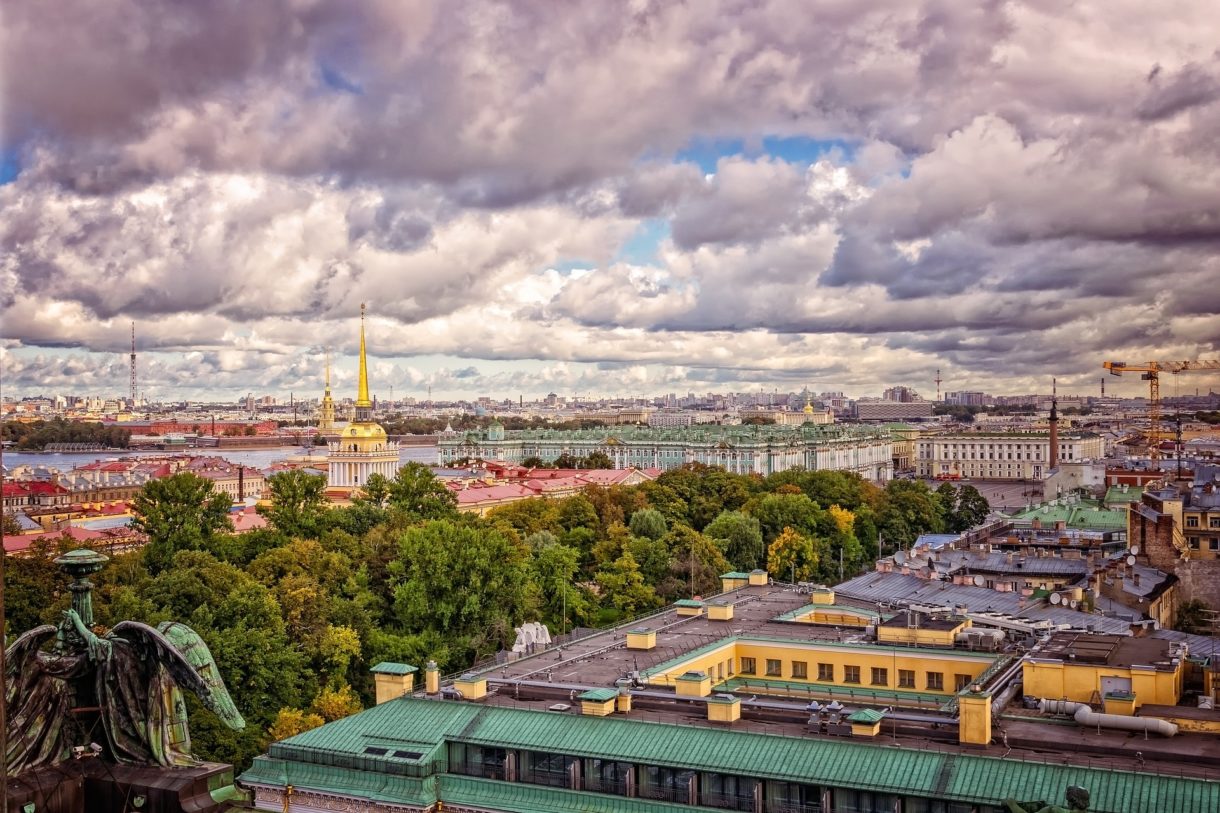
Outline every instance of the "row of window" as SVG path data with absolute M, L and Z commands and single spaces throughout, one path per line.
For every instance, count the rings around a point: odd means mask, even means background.
M 1000 808 L 842 788 L 832 788 L 795 782 L 761 779 L 685 768 L 640 764 L 591 757 L 450 743 L 448 747 L 450 773 L 497 780 L 732 810 L 771 813 L 949 813 L 1002 813 Z
M 831 663 L 816 663 L 817 682 L 836 683 L 836 665 Z M 884 667 L 869 667 L 869 685 L 889 687 L 889 669 Z M 897 688 L 917 689 L 916 670 L 897 669 Z M 944 672 L 924 672 L 924 689 L 935 691 L 944 691 Z M 861 666 L 844 665 L 841 683 L 850 684 L 862 684 Z M 765 670 L 762 674 L 767 677 L 784 677 L 783 660 L 767 658 L 765 662 Z M 790 661 L 788 676 L 794 679 L 808 679 L 808 663 L 803 661 Z M 758 675 L 757 660 L 752 657 L 742 657 L 740 673 L 744 675 Z M 955 674 L 955 691 L 962 691 L 973 679 L 969 674 Z
M 1200 518 L 1197 516 L 1185 516 L 1185 526 L 1189 528 L 1196 528 L 1201 527 Z M 1208 527 L 1214 529 L 1220 529 L 1220 516 L 1208 516 Z
M 1203 545 L 1206 541 L 1206 549 L 1213 551 L 1220 551 L 1220 538 L 1211 538 L 1204 540 L 1197 536 L 1190 536 L 1187 538 L 1190 549 L 1195 550 L 1199 550 L 1204 549 Z

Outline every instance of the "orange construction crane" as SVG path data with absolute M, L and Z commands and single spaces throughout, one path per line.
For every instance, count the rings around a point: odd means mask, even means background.
M 1113 375 L 1120 375 L 1124 372 L 1138 372 L 1142 374 L 1140 379 L 1149 381 L 1149 436 L 1150 454 L 1154 460 L 1160 457 L 1159 443 L 1162 439 L 1170 436 L 1160 430 L 1160 407 L 1159 376 L 1161 372 L 1177 373 L 1198 370 L 1220 370 L 1220 359 L 1212 360 L 1178 361 L 1151 361 L 1140 364 L 1129 364 L 1125 362 L 1104 362 L 1103 367 Z

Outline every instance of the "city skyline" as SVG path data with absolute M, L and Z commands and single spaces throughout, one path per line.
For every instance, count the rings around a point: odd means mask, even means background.
M 797 10 L 786 4 L 602 4 L 589 8 L 481 5 L 187 5 L 104 15 L 85 2 L 75 10 L 19 1 L 0 20 L 5 82 L 0 100 L 0 337 L 5 397 L 62 392 L 118 396 L 126 392 L 131 321 L 137 322 L 140 390 L 156 401 L 259 394 L 321 396 L 325 347 L 332 347 L 335 396 L 354 393 L 357 306 L 369 301 L 370 374 L 379 397 L 451 399 L 775 390 L 841 390 L 854 397 L 905 384 L 932 398 L 938 369 L 943 391 L 1042 392 L 1053 375 L 1067 392 L 1146 395 L 1138 376 L 1106 377 L 1102 361 L 1215 357 L 1220 350 L 1215 250 L 1220 181 L 1213 134 L 1220 119 L 1220 67 L 1210 3 L 1183 3 L 1167 16 L 1141 5 L 873 7 Z M 1220 377 L 1203 373 L 1163 383 L 1162 397 L 1218 388 Z M 61 56 L 36 74 L 21 70 L 47 52 Z

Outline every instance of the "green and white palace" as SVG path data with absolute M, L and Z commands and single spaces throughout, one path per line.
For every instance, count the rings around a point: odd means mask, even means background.
M 438 440 L 438 461 L 442 466 L 464 459 L 498 460 L 517 464 L 533 456 L 549 462 L 564 454 L 580 458 L 599 451 L 611 458 L 615 468 L 674 469 L 690 462 L 722 467 L 731 473 L 764 475 L 791 469 L 851 471 L 871 480 L 888 480 L 892 472 L 892 440 L 889 432 L 880 428 L 836 425 L 770 426 L 698 426 L 674 428 L 644 427 L 618 427 L 590 430 L 541 430 L 507 431 L 495 422 L 488 429 L 443 437 Z

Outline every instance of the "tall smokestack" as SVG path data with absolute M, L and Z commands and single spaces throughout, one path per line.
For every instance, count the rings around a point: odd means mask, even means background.
M 1104 377 L 1100 379 L 1101 391 L 1101 397 L 1104 398 L 1105 396 L 1105 379 Z
M 1052 402 L 1049 420 L 1049 439 L 1051 468 L 1057 467 L 1059 458 L 1058 426 L 1057 405 L 1057 381 L 1053 377 L 1052 394 Z

